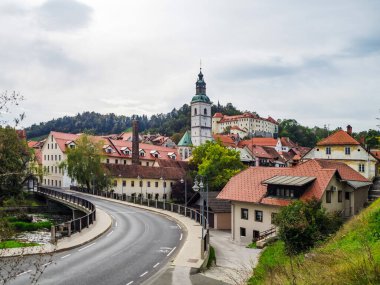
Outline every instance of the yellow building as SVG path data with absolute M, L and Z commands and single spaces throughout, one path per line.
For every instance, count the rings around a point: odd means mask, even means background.
M 356 140 L 351 136 L 352 132 L 352 127 L 347 125 L 347 131 L 340 130 L 321 141 L 303 157 L 303 160 L 316 159 L 326 159 L 344 163 L 361 174 L 368 179 L 373 180 L 378 174 L 378 167 L 379 161 L 372 153 L 368 151 Z

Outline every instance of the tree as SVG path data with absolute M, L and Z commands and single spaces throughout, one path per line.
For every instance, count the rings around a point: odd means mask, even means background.
M 18 93 L 14 92 L 13 91 L 10 95 L 6 92 L 5 92 L 1 94 L 0 95 L 0 115 L 5 113 L 5 114 L 9 112 L 10 108 L 10 106 L 15 105 L 13 106 L 18 106 L 20 102 L 24 100 L 24 97 Z M 24 119 L 25 115 L 24 113 L 20 114 L 19 114 L 17 118 L 13 118 L 16 126 Z M 9 122 L 1 120 L 0 119 L 0 124 L 6 124 Z
M 279 229 L 279 237 L 285 244 L 286 253 L 290 256 L 306 251 L 315 245 L 319 241 L 324 239 L 338 229 L 342 223 L 341 218 L 340 219 L 336 213 L 327 213 L 320 201 L 313 199 L 306 202 L 297 200 L 287 206 L 282 208 L 275 218 L 274 223 Z
M 106 188 L 109 183 L 109 176 L 104 166 L 101 162 L 103 158 L 103 141 L 97 141 L 92 137 L 84 133 L 75 143 L 75 148 L 68 149 L 67 154 L 67 160 L 61 163 L 60 167 L 67 169 L 69 177 L 76 180 L 81 185 L 85 185 L 87 189 L 91 189 L 91 184 L 95 185 L 102 189 Z
M 27 163 L 29 162 L 31 155 L 30 149 L 29 149 L 25 140 L 20 138 L 14 128 L 8 127 L 4 128 L 0 126 L 0 202 L 6 197 L 12 196 L 21 191 L 23 181 L 27 174 Z
M 243 164 L 240 160 L 240 156 L 238 151 L 224 147 L 220 141 L 214 142 L 209 141 L 199 146 L 194 149 L 191 164 L 197 169 L 197 173 L 206 177 L 211 191 L 220 191 L 225 186 L 229 179 L 245 168 Z

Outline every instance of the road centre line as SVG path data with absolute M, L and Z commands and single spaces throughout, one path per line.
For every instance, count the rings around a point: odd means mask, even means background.
M 146 272 L 145 272 L 139 276 L 141 277 L 145 276 L 148 272 L 147 270 Z
M 181 227 L 178 223 L 177 225 L 180 230 L 181 228 Z
M 85 247 L 78 250 L 78 252 L 79 252 L 88 248 L 94 245 L 95 244 L 97 243 L 93 243 Z
M 70 256 L 72 254 L 68 254 L 62 257 L 60 258 L 63 259 Z
M 175 246 L 167 255 L 168 256 L 172 254 L 170 253 L 174 253 L 173 252 L 176 248 Z
M 53 262 L 49 262 L 42 265 L 43 266 L 47 266 L 51 264 Z
M 125 285 L 130 285 L 135 281 L 132 281 L 128 283 Z
M 113 234 L 114 231 L 112 230 L 111 232 L 107 234 L 107 238 L 108 237 Z
M 115 227 L 117 227 L 118 226 L 118 222 L 116 221 L 115 223 Z
M 157 262 L 159 263 L 157 263 L 152 267 L 155 268 L 161 263 Z
M 179 241 L 180 240 L 181 241 L 183 237 L 183 234 L 181 233 Z
M 19 276 L 23 275 L 32 271 L 33 270 L 30 270 L 23 272 L 17 275 L 18 276 Z

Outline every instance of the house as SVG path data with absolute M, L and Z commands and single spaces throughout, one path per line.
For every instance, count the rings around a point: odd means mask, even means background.
M 192 155 L 192 150 L 193 146 L 191 138 L 191 133 L 190 131 L 186 131 L 184 135 L 182 137 L 177 146 L 178 146 L 178 150 L 180 158 L 183 160 L 188 160 L 191 155 Z
M 112 181 L 111 189 L 116 193 L 125 195 L 151 199 L 161 200 L 170 199 L 173 184 L 180 181 L 184 177 L 186 176 L 186 169 L 180 164 L 172 164 L 168 167 L 161 167 L 121 164 L 105 164 Z
M 305 201 L 314 198 L 322 202 L 322 206 L 331 212 L 339 211 L 345 218 L 357 214 L 364 206 L 368 197 L 368 189 L 372 183 L 366 178 L 343 163 L 331 161 L 313 159 L 299 164 L 294 167 L 251 167 L 232 177 L 216 198 L 231 201 L 231 231 L 233 240 L 240 243 L 248 244 L 261 233 L 274 227 L 273 219 L 282 207 L 290 204 L 293 200 L 298 199 Z
M 220 192 L 214 191 L 210 192 L 196 192 L 192 198 L 188 202 L 189 207 L 193 208 L 200 211 L 202 203 L 207 204 L 206 201 L 208 198 L 208 222 L 210 227 L 215 229 L 222 230 L 231 230 L 231 206 L 229 201 L 222 200 L 216 198 Z M 207 213 L 207 209 L 206 205 L 204 209 L 205 211 L 205 216 Z
M 378 175 L 378 169 L 379 159 L 361 145 L 357 140 L 352 137 L 352 128 L 349 124 L 347 127 L 347 131 L 339 130 L 326 138 L 317 143 L 317 145 L 302 157 L 303 160 L 316 159 L 320 159 L 333 160 L 338 162 L 342 162 L 346 164 L 356 171 L 357 171 L 370 180 L 372 180 Z

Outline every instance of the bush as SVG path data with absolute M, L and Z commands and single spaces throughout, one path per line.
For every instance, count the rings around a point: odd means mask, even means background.
M 281 209 L 275 219 L 275 223 L 279 228 L 279 237 L 285 244 L 285 250 L 288 255 L 294 255 L 306 251 L 314 246 L 318 242 L 323 240 L 328 236 L 336 231 L 342 224 L 342 220 L 335 214 L 329 214 L 315 198 L 306 202 L 303 202 L 298 200 Z

